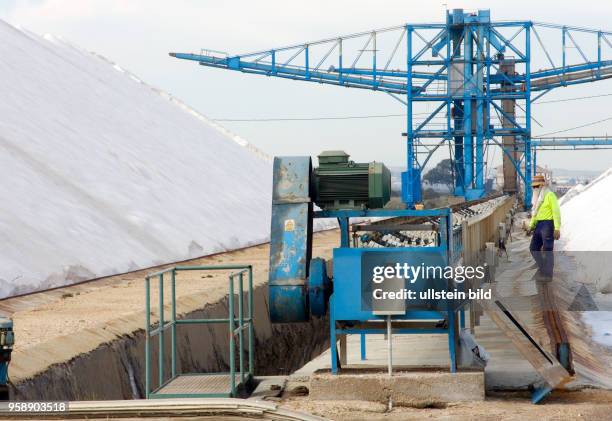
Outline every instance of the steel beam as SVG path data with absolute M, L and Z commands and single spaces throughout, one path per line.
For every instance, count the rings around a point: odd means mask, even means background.
M 555 88 L 593 82 L 612 77 L 612 60 L 604 60 L 608 47 L 612 50 L 612 32 L 569 26 L 521 21 L 491 22 L 489 10 L 469 13 L 457 9 L 447 12 L 445 23 L 407 24 L 237 55 L 204 50 L 199 54 L 171 53 L 173 57 L 197 62 L 201 65 L 259 75 L 384 92 L 399 100 L 406 108 L 406 170 L 402 178 L 402 199 L 410 209 L 420 197 L 420 174 L 423 166 L 419 159 L 425 146 L 421 139 L 433 138 L 451 142 L 449 150 L 454 153 L 454 194 L 474 198 L 484 193 L 485 145 L 500 144 L 504 150 L 504 190 L 510 192 L 519 191 L 519 179 L 525 184 L 525 204 L 529 207 L 530 181 L 535 169 L 535 149 L 569 149 L 608 148 L 610 144 L 607 139 L 584 141 L 531 139 L 531 103 Z M 531 72 L 531 59 L 539 54 L 552 67 Z M 413 106 L 417 103 L 433 102 L 433 112 L 421 117 Z M 401 63 L 396 55 L 403 45 L 407 58 Z M 504 55 L 506 51 L 515 56 L 511 67 Z M 389 52 L 385 52 L 383 37 L 389 37 Z M 577 55 L 566 55 L 567 48 L 576 49 Z M 531 32 L 537 40 L 532 50 Z M 596 57 L 586 54 L 591 50 L 596 51 Z M 524 167 L 515 164 L 524 158 Z M 542 92 L 532 100 L 532 92 Z M 502 137 L 502 142 L 494 141 L 494 137 Z

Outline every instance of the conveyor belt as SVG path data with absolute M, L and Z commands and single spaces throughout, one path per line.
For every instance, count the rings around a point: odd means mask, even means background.
M 370 225 L 387 225 L 392 223 L 397 225 L 406 224 L 420 224 L 424 223 L 428 221 L 428 217 L 396 217 L 372 222 L 371 221 Z M 504 196 L 504 193 L 498 193 L 480 199 L 469 201 L 463 202 L 449 206 L 448 206 L 453 212 L 457 212 L 468 208 L 475 205 L 479 204 Z

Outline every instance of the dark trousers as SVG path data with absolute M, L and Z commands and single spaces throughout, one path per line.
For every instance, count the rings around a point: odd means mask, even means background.
M 552 278 L 554 266 L 554 257 L 553 253 L 554 245 L 554 224 L 552 220 L 546 220 L 537 222 L 530 244 L 530 250 L 532 255 L 538 266 L 539 272 L 544 276 Z

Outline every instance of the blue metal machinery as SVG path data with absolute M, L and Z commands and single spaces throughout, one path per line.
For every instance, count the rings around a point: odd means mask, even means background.
M 508 192 L 516 191 L 519 182 L 524 183 L 524 206 L 529 209 L 531 201 L 531 178 L 536 169 L 536 149 L 577 149 L 608 148 L 612 146 L 612 138 L 605 136 L 561 138 L 532 138 L 532 106 L 552 89 L 612 78 L 612 32 L 529 21 L 491 21 L 488 9 L 470 13 L 457 9 L 447 12 L 445 23 L 409 24 L 239 55 L 233 55 L 211 50 L 201 50 L 198 54 L 170 53 L 175 58 L 195 61 L 202 65 L 246 73 L 384 92 L 406 106 L 406 168 L 402 180 L 402 198 L 409 209 L 420 201 L 421 175 L 433 152 L 446 143 L 454 160 L 455 194 L 470 200 L 484 195 L 486 153 L 489 146 L 500 146 L 504 154 L 504 167 Z
M 363 298 L 368 296 L 364 280 L 372 266 L 407 263 L 412 266 L 455 266 L 462 249 L 460 228 L 453 229 L 450 210 L 413 210 L 421 200 L 421 174 L 435 151 L 446 144 L 452 157 L 455 182 L 454 193 L 469 200 L 484 197 L 487 149 L 498 145 L 503 151 L 506 191 L 515 193 L 522 182 L 525 209 L 531 206 L 531 179 L 536 169 L 536 151 L 550 149 L 600 149 L 612 147 L 612 136 L 532 138 L 532 106 L 552 89 L 612 78 L 612 32 L 526 21 L 491 21 L 488 9 L 470 13 L 457 9 L 447 12 L 445 23 L 409 24 L 238 55 L 203 49 L 198 53 L 169 53 L 173 57 L 197 62 L 201 65 L 251 74 L 384 92 L 406 108 L 406 168 L 402 175 L 402 199 L 406 206 L 404 210 L 370 209 L 341 209 L 314 211 L 313 204 L 312 164 L 309 157 L 276 157 L 274 167 L 269 292 L 269 309 L 272 322 L 302 322 L 329 313 L 332 344 L 332 371 L 336 372 L 340 362 L 335 345 L 337 335 L 360 333 L 362 337 L 362 358 L 365 354 L 363 335 L 374 333 L 440 333 L 448 335 L 451 372 L 457 369 L 457 335 L 463 320 L 463 302 L 443 300 L 405 301 L 403 309 L 384 314 Z M 429 246 L 351 247 L 349 229 L 351 217 L 414 217 L 427 219 L 435 231 L 435 243 Z M 333 274 L 321 258 L 312 258 L 312 227 L 314 218 L 336 218 L 341 230 L 340 246 L 333 251 Z M 421 286 L 441 291 L 453 289 L 452 281 L 434 279 L 418 282 Z M 533 398 L 536 402 L 550 390 L 542 388 Z M 381 328 L 381 321 L 387 321 L 387 330 Z
M 10 318 L 0 317 L 0 400 L 9 400 L 8 379 L 8 368 L 11 358 L 12 349 L 14 344 L 13 322 Z
M 390 266 L 405 263 L 412 266 L 446 267 L 456 265 L 461 253 L 460 235 L 454 235 L 450 208 L 440 210 L 402 210 L 398 211 L 382 210 L 373 210 L 366 212 L 350 211 L 317 212 L 316 217 L 335 217 L 344 222 L 340 224 L 348 227 L 350 218 L 365 215 L 376 217 L 381 216 L 426 217 L 434 221 L 437 228 L 437 238 L 434 246 L 428 247 L 419 246 L 386 248 L 352 247 L 348 246 L 348 230 L 342 230 L 341 247 L 333 250 L 333 292 L 329 301 L 330 335 L 332 372 L 337 373 L 340 360 L 337 354 L 337 335 L 346 334 L 361 334 L 362 358 L 365 353 L 365 335 L 387 333 L 390 341 L 391 333 L 400 334 L 447 334 L 450 360 L 449 366 L 452 373 L 457 371 L 457 350 L 460 319 L 463 328 L 464 318 L 463 308 L 468 301 L 439 300 L 427 299 L 405 300 L 396 311 L 380 310 L 372 299 L 371 276 L 373 266 Z M 440 291 L 451 290 L 455 286 L 457 291 L 464 291 L 464 285 L 441 279 L 428 279 L 420 278 L 413 284 L 401 279 L 401 288 L 409 289 L 417 294 L 431 288 Z M 387 318 L 387 331 L 378 321 L 383 320 Z
M 272 219 L 270 255 L 269 292 L 269 308 L 271 321 L 279 323 L 308 321 L 311 316 L 325 316 L 329 307 L 331 343 L 336 344 L 336 335 L 354 333 L 368 334 L 385 333 L 384 325 L 376 322 L 385 321 L 385 315 L 378 312 L 372 296 L 371 269 L 375 266 L 386 266 L 398 263 L 416 266 L 423 264 L 434 267 L 454 266 L 461 254 L 461 232 L 453 229 L 450 209 L 435 210 L 341 209 L 313 211 L 312 168 L 310 157 L 276 157 L 274 161 Z M 427 219 L 436 235 L 435 242 L 426 246 L 397 247 L 389 248 L 351 247 L 349 228 L 351 219 L 364 217 L 417 217 Z M 449 338 L 450 368 L 452 372 L 456 371 L 456 349 L 459 319 L 465 302 L 446 300 L 412 300 L 409 306 L 392 314 L 393 333 L 446 333 Z M 338 220 L 341 234 L 340 246 L 333 251 L 333 287 L 324 259 L 312 257 L 312 227 L 314 218 L 333 218 Z M 402 287 L 416 290 L 434 287 L 438 291 L 450 289 L 452 283 L 440 279 L 420 280 L 413 285 L 404 279 Z M 332 346 L 332 372 L 337 372 L 338 362 L 336 346 Z M 462 285 L 455 285 L 461 291 Z

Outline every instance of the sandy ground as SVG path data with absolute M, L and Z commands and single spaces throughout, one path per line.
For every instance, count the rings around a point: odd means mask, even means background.
M 94 349 L 102 343 L 142 328 L 144 324 L 144 276 L 154 270 L 150 269 L 102 279 L 88 283 L 0 301 L 0 312 L 11 315 L 14 319 L 17 341 L 11 365 L 11 373 L 13 380 L 30 376 L 56 362 L 65 361 L 79 354 Z M 490 395 L 484 402 L 460 403 L 434 408 L 394 408 L 390 412 L 384 404 L 346 401 L 313 401 L 306 398 L 291 398 L 282 402 L 282 406 L 337 420 L 368 420 L 377 419 L 400 420 L 422 419 L 483 420 L 521 420 L 612 419 L 612 391 L 585 389 L 571 392 L 556 392 L 541 405 L 532 405 L 526 393 Z M 186 272 L 179 275 L 177 281 L 178 313 L 186 313 L 220 299 L 227 294 L 227 272 L 200 273 Z M 254 265 L 254 285 L 266 283 L 269 247 L 265 244 L 245 249 L 191 260 L 183 264 L 196 265 L 238 263 Z M 332 249 L 338 242 L 338 231 L 328 231 L 315 235 L 314 255 L 329 257 Z M 152 295 L 157 296 L 157 287 L 153 282 Z
M 92 350 L 101 344 L 143 328 L 145 323 L 145 292 L 144 277 L 160 268 L 155 268 L 106 278 L 87 283 L 0 301 L 0 312 L 10 315 L 14 321 L 16 341 L 11 364 L 11 376 L 14 380 L 26 378 L 54 363 L 66 361 L 75 356 Z M 185 314 L 221 299 L 228 293 L 228 271 L 213 271 L 207 272 L 191 271 L 179 273 L 177 277 L 177 313 Z M 267 282 L 269 255 L 269 244 L 264 244 L 235 251 L 194 259 L 180 264 L 185 265 L 252 264 L 254 269 L 254 286 L 261 285 Z M 338 231 L 332 230 L 314 234 L 314 255 L 331 258 L 331 249 L 339 243 Z M 158 295 L 157 282 L 152 281 L 151 300 L 153 308 L 152 323 L 158 318 Z M 169 280 L 165 285 L 166 319 L 169 319 Z
M 586 389 L 581 391 L 567 392 L 556 392 L 548 398 L 544 405 L 532 405 L 525 393 L 507 393 L 490 396 L 483 402 L 451 404 L 445 407 L 433 408 L 395 408 L 389 411 L 385 404 L 357 401 L 311 401 L 306 398 L 292 398 L 282 403 L 283 407 L 335 420 L 359 421 L 374 420 L 421 420 L 425 419 L 458 421 L 463 420 L 514 420 L 518 421 L 531 420 L 612 420 L 612 391 Z

